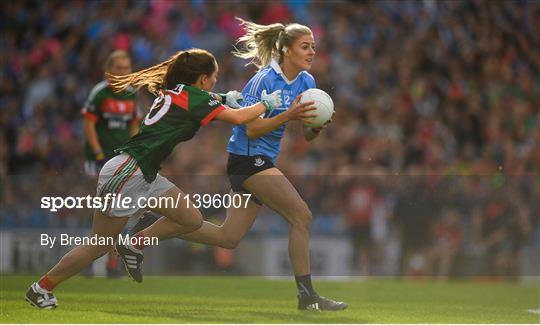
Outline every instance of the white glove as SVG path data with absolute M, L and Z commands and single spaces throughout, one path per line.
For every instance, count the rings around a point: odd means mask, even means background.
M 241 108 L 240 102 L 244 99 L 242 93 L 235 90 L 231 90 L 225 94 L 226 98 L 226 105 L 232 108 L 237 109 Z
M 277 90 L 269 94 L 266 93 L 266 90 L 263 90 L 261 94 L 261 102 L 263 102 L 267 108 L 267 112 L 282 106 L 282 103 L 281 90 Z

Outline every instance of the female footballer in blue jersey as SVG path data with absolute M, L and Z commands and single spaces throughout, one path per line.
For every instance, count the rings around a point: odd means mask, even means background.
M 289 242 L 289 255 L 293 268 L 298 290 L 298 309 L 341 310 L 348 306 L 344 303 L 331 300 L 318 295 L 312 287 L 310 271 L 309 244 L 309 235 L 312 218 L 310 209 L 287 178 L 274 164 L 280 151 L 280 141 L 284 134 L 286 123 L 293 120 L 305 120 L 313 117 L 313 102 L 299 103 L 301 93 L 307 89 L 317 87 L 314 78 L 307 72 L 311 67 L 315 53 L 315 44 L 312 32 L 308 27 L 298 24 L 292 24 L 285 26 L 281 24 L 261 25 L 239 19 L 247 34 L 238 40 L 244 43 L 244 49 L 233 52 L 235 56 L 250 60 L 260 69 L 246 85 L 239 99 L 243 97 L 243 105 L 250 105 L 259 101 L 261 97 L 276 90 L 281 90 L 283 105 L 247 124 L 234 127 L 227 149 L 229 153 L 227 170 L 233 192 L 250 192 L 255 198 L 248 203 L 247 208 L 231 208 L 227 210 L 227 217 L 221 227 L 205 221 L 197 231 L 179 236 L 186 240 L 233 249 L 250 229 L 263 204 L 274 210 L 286 219 L 290 225 Z M 161 239 L 178 236 L 177 225 L 165 218 L 161 218 L 149 227 L 144 229 L 151 222 L 142 220 L 133 229 L 141 236 L 155 236 Z M 304 138 L 310 142 L 318 135 L 321 129 L 304 128 Z M 141 278 L 140 263 L 137 268 L 128 269 L 128 273 L 134 273 L 137 278 Z M 137 259 L 141 258 L 140 251 L 136 251 Z

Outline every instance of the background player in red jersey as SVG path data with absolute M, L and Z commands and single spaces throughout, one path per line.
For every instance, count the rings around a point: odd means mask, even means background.
M 202 226 L 202 216 L 199 210 L 185 202 L 183 192 L 167 179 L 157 173 L 161 165 L 178 143 L 191 139 L 200 127 L 215 119 L 235 124 L 246 123 L 282 104 L 280 90 L 263 97 L 260 102 L 243 109 L 234 110 L 222 104 L 223 98 L 209 92 L 215 86 L 218 73 L 218 64 L 211 53 L 201 49 L 192 49 L 178 52 L 169 59 L 152 67 L 124 76 L 108 76 L 115 91 L 123 91 L 131 85 L 138 89 L 144 86 L 151 92 L 158 95 L 138 134 L 117 150 L 120 154 L 107 162 L 100 171 L 97 188 L 97 195 L 103 197 L 114 195 L 131 198 L 136 203 L 140 198 L 161 197 L 180 199 L 175 207 L 158 207 L 151 210 L 178 223 L 184 233 L 194 232 Z M 33 305 L 40 308 L 56 308 L 57 301 L 52 292 L 54 287 L 76 274 L 94 260 L 111 250 L 112 245 L 83 245 L 75 248 L 62 257 L 58 263 L 37 282 L 32 284 L 26 293 L 26 299 Z M 131 215 L 139 210 L 139 206 L 119 207 L 107 206 L 94 212 L 91 236 L 117 238 Z
M 134 89 L 129 88 L 119 93 L 114 92 L 107 78 L 93 87 L 82 110 L 85 140 L 85 162 L 84 167 L 87 175 L 96 177 L 104 163 L 115 156 L 114 150 L 139 131 L 140 113 L 137 108 L 137 98 Z M 105 72 L 113 75 L 126 75 L 132 73 L 131 58 L 125 51 L 117 50 L 109 55 L 105 64 Z M 116 277 L 120 275 L 117 254 L 112 251 L 107 255 L 106 269 L 108 277 Z M 84 272 L 89 275 L 93 274 L 91 267 Z
M 139 131 L 140 114 L 137 108 L 137 99 L 134 89 L 128 88 L 121 92 L 114 92 L 108 80 L 105 79 L 93 87 L 82 111 L 84 118 L 84 133 L 86 138 L 85 151 L 85 170 L 88 175 L 96 176 L 105 162 L 115 156 L 114 150 Z M 105 65 L 105 72 L 117 76 L 127 75 L 132 72 L 131 59 L 127 53 L 121 50 L 117 50 L 110 54 Z

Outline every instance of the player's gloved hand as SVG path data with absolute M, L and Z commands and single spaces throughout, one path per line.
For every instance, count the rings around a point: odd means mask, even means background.
M 98 171 L 101 169 L 106 162 L 106 158 L 104 153 L 102 152 L 100 152 L 95 155 L 96 163 Z
M 266 108 L 266 112 L 272 111 L 274 109 L 282 106 L 282 101 L 281 90 L 277 90 L 269 94 L 267 94 L 266 90 L 263 90 L 261 94 L 261 102 L 264 104 Z
M 243 101 L 243 97 L 242 93 L 235 90 L 234 90 L 227 92 L 225 95 L 226 100 L 225 104 L 230 107 L 236 109 L 243 107 L 239 104 Z

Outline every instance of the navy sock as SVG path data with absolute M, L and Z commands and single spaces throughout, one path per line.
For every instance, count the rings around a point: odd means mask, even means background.
M 317 295 L 312 286 L 311 280 L 311 276 L 309 273 L 308 275 L 300 276 L 295 276 L 296 283 L 297 287 L 300 297 L 313 296 Z

